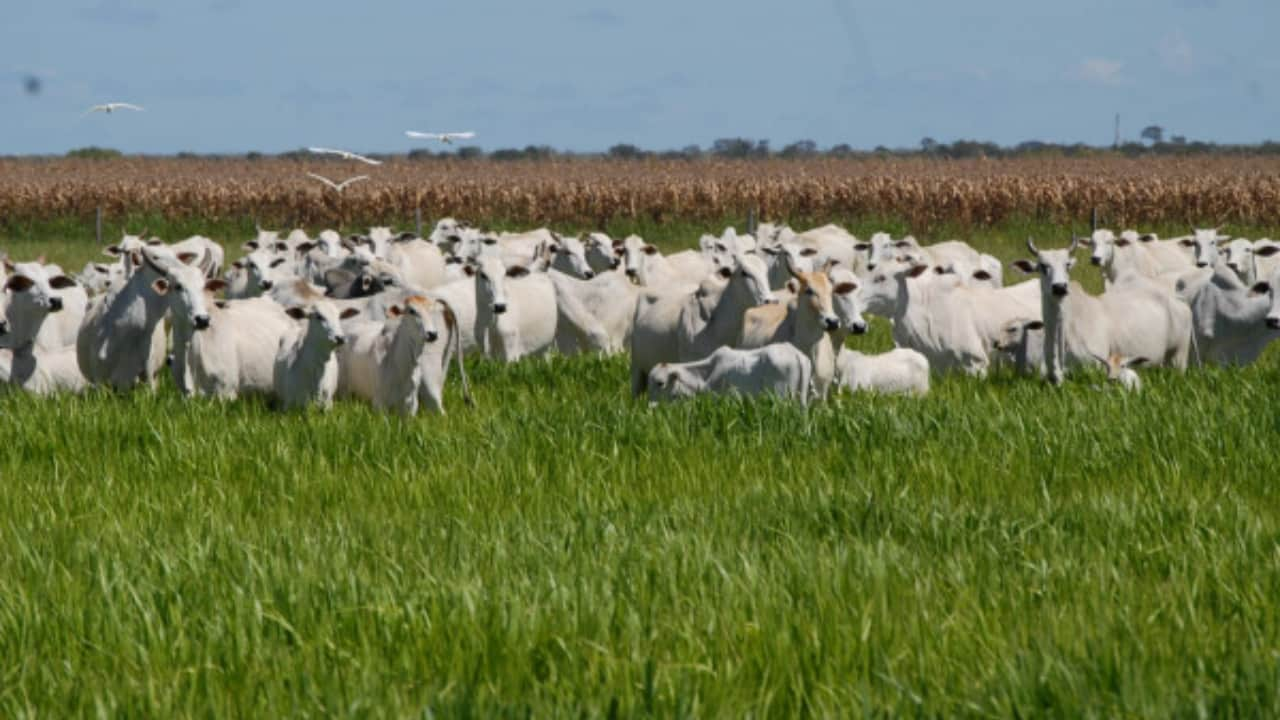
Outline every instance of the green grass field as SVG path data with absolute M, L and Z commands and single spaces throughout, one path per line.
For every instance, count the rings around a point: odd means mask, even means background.
M 505 366 L 469 360 L 478 407 L 467 410 L 451 382 L 446 415 L 400 420 L 345 401 L 328 414 L 279 415 L 255 400 L 227 404 L 180 398 L 167 383 L 156 393 L 0 399 L 0 716 L 489 716 L 978 715 L 982 716 L 1280 716 L 1280 361 L 1275 350 L 1249 369 L 1144 372 L 1145 392 L 1134 396 L 1100 386 L 1102 376 L 1073 377 L 1061 390 L 1010 376 L 935 379 L 933 394 L 921 400 L 844 396 L 808 410 L 782 402 L 710 398 L 654 410 L 629 400 L 625 358 L 555 358 Z M 74 271 L 97 252 L 83 226 L 0 237 L 17 258 L 42 251 Z M 1053 229 L 1030 223 L 993 229 L 972 241 L 1011 260 L 1028 232 L 1052 246 Z M 668 248 L 692 240 L 702 228 L 644 229 Z M 879 325 L 858 347 L 887 348 L 888 331 Z M 214 238 L 238 245 L 243 227 Z M 188 230 L 157 226 L 168 240 Z

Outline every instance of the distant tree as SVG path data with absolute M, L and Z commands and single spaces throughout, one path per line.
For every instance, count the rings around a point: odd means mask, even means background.
M 807 157 L 815 155 L 817 151 L 817 146 L 815 142 L 811 140 L 800 140 L 784 147 L 780 152 L 780 156 L 789 158 L 800 157 Z
M 484 156 L 484 152 L 479 146 L 462 146 L 456 152 L 456 156 L 460 159 L 477 159 Z
M 518 160 L 523 158 L 523 151 L 513 148 L 500 148 L 492 152 L 489 157 L 493 160 L 498 161 L 511 161 Z
M 1181 146 L 1185 146 L 1187 143 L 1187 137 L 1180 135 L 1175 135 L 1171 137 L 1170 142 L 1175 145 Z
M 261 160 L 263 157 L 263 153 L 256 151 L 251 151 L 246 154 L 245 159 L 252 161 Z
M 613 146 L 609 148 L 607 153 L 609 157 L 620 159 L 639 159 L 649 154 L 633 144 L 621 143 Z
M 702 148 L 696 144 L 692 144 L 684 147 L 681 151 L 681 155 L 687 158 L 692 159 L 700 158 L 703 153 Z
M 925 137 L 920 142 L 921 150 L 925 153 L 935 153 L 939 148 L 940 143 L 931 137 Z
M 1140 136 L 1142 139 L 1150 141 L 1153 144 L 1160 144 L 1163 140 L 1164 129 L 1160 126 L 1156 125 L 1151 125 L 1146 127 L 1141 131 Z
M 424 148 L 416 148 L 409 151 L 408 156 L 409 160 L 423 160 L 432 158 L 434 154 L 431 150 Z
M 828 152 L 830 155 L 838 157 L 846 157 L 854 154 L 853 148 L 848 144 L 843 143 L 832 146 Z
M 723 157 L 734 158 L 745 158 L 752 154 L 755 148 L 755 144 L 751 140 L 743 138 L 722 138 L 714 141 L 711 150 L 712 154 Z
M 70 158 L 87 159 L 102 159 L 117 158 L 122 156 L 121 151 L 114 149 L 92 146 L 70 150 L 66 156 Z

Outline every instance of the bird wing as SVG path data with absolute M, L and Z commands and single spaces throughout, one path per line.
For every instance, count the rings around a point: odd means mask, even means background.
M 337 186 L 337 190 L 343 190 L 350 185 L 361 181 L 368 180 L 368 176 L 363 175 L 359 176 L 356 176 L 345 180 Z
M 353 153 L 347 153 L 347 157 L 367 164 L 376 166 L 382 164 L 382 162 Z
M 433 133 L 429 133 L 414 131 L 406 131 L 405 133 L 407 137 L 418 139 L 439 139 L 440 135 Z
M 122 103 L 113 103 L 114 107 L 119 108 L 127 109 L 137 111 L 144 111 L 144 108 L 140 106 L 133 104 L 120 102 Z
M 447 133 L 448 136 L 454 139 L 470 139 L 475 137 L 475 132 L 471 131 L 465 131 L 467 132 Z
M 340 186 L 329 179 L 325 177 L 311 172 L 306 172 L 308 176 L 321 182 L 333 189 L 337 190 L 341 190 Z

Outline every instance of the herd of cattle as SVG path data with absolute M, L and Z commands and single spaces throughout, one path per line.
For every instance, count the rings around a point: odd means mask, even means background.
M 1173 239 L 1100 229 L 1062 249 L 1039 249 L 1028 239 L 1031 258 L 1012 265 L 1036 278 L 1006 286 L 1001 262 L 957 240 L 928 245 L 879 232 L 863 242 L 834 224 L 798 233 L 785 226 L 762 225 L 752 234 L 703 235 L 697 248 L 667 255 L 635 235 L 616 240 L 598 232 L 573 238 L 545 230 L 494 234 L 445 218 L 427 238 L 375 227 L 366 235 L 258 232 L 239 260 L 224 268 L 224 248 L 201 236 L 168 245 L 141 232 L 105 249 L 114 262 L 89 264 L 74 279 L 51 263 L 5 261 L 0 272 L 0 382 L 40 395 L 102 385 L 122 391 L 155 383 L 166 362 L 181 393 L 231 399 L 248 392 L 270 395 L 279 407 L 330 406 L 335 396 L 362 398 L 378 408 L 412 416 L 421 404 L 440 413 L 449 365 L 456 362 L 465 400 L 471 402 L 462 357 L 473 350 L 506 363 L 544 353 L 630 352 L 632 394 L 658 402 L 705 392 L 772 393 L 808 402 L 838 387 L 896 393 L 927 394 L 930 372 L 958 371 L 982 377 L 997 362 L 1060 384 L 1072 368 L 1097 366 L 1129 390 L 1138 388 L 1138 365 L 1251 364 L 1280 333 L 1280 243 L 1227 238 L 1210 229 Z M 870 356 L 845 348 L 847 336 L 866 332 L 864 313 L 890 319 L 896 350 Z M 1105 278 L 1105 292 L 1092 296 L 1071 278 L 1082 243 Z

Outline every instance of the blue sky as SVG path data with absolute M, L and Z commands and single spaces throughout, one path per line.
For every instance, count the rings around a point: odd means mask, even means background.
M 1275 0 L 1080 0 L 1052 3 L 1035 0 L 790 0 L 786 2 L 659 0 L 631 3 L 543 0 L 535 2 L 392 0 L 353 2 L 277 0 L 7 0 L 0 12 L 0 154 L 56 153 L 95 144 L 139 153 L 281 151 L 312 144 L 385 152 L 411 149 L 403 130 L 475 130 L 486 149 L 542 144 L 588 152 L 622 141 L 660 150 L 732 136 L 769 139 L 775 148 L 801 138 L 860 147 L 916 145 L 926 135 L 945 142 L 963 137 L 1009 143 L 1032 139 L 1109 145 L 1116 111 L 1126 138 L 1152 122 L 1192 138 L 1230 143 L 1280 139 L 1280 3 Z M 80 117 L 89 104 L 128 100 L 148 107 L 145 114 Z M 43 92 L 30 97 L 22 87 L 27 73 L 42 77 Z

